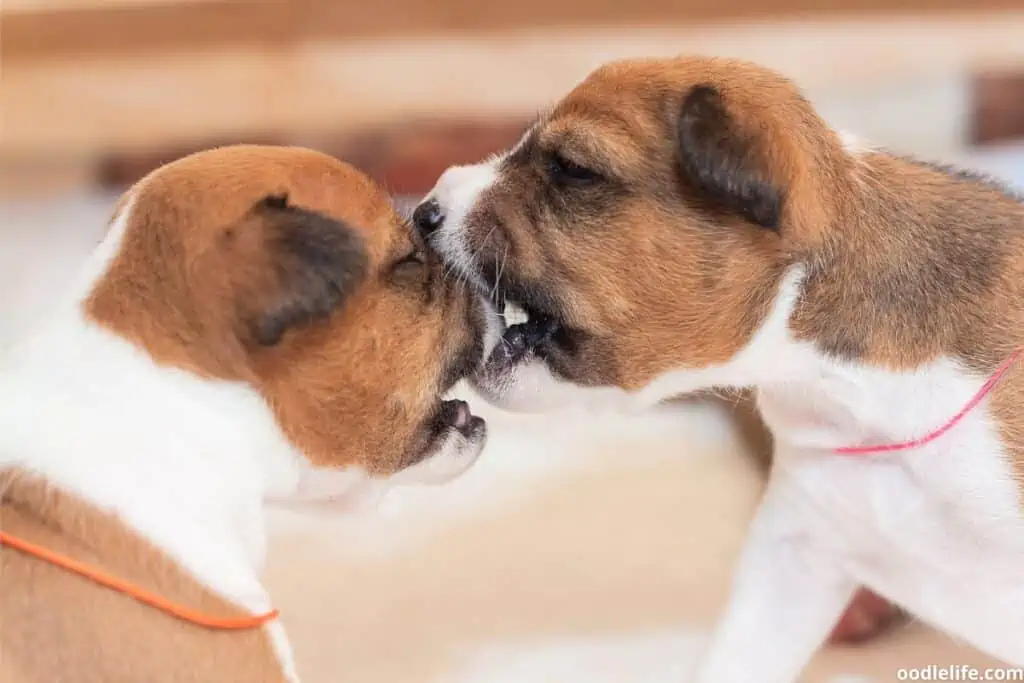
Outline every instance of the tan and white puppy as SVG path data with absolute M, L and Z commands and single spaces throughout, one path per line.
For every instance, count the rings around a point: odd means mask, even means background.
M 370 179 L 342 162 L 309 150 L 242 146 L 203 152 L 164 166 L 137 184 L 122 198 L 112 225 L 72 293 L 56 304 L 44 323 L 0 363 L 0 530 L 139 584 L 175 603 L 225 617 L 265 613 L 272 602 L 259 581 L 265 546 L 263 505 L 268 499 L 323 501 L 398 482 L 441 482 L 471 466 L 485 444 L 485 424 L 460 401 L 443 401 L 442 394 L 481 362 L 486 310 L 477 296 L 450 278 Z M 279 621 L 253 631 L 211 632 L 0 544 L 0 680 L 10 683 L 177 681 L 297 681 L 288 644 Z
M 641 406 L 709 387 L 751 387 L 775 441 L 773 474 L 737 569 L 731 600 L 695 680 L 705 683 L 792 682 L 825 639 L 859 585 L 867 585 L 920 618 L 1008 662 L 1024 666 L 1024 362 L 1013 366 L 992 393 L 952 429 L 926 445 L 889 454 L 854 457 L 836 454 L 836 448 L 908 441 L 934 431 L 956 415 L 1024 341 L 1024 204 L 1004 188 L 977 176 L 843 143 L 789 80 L 757 65 L 725 59 L 685 57 L 612 63 L 595 71 L 538 121 L 510 152 L 483 164 L 447 170 L 414 219 L 452 268 L 499 302 L 513 301 L 529 318 L 507 329 L 477 383 L 499 405 L 539 411 L 574 401 Z

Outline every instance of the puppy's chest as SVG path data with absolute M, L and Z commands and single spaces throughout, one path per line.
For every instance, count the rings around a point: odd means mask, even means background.
M 949 525 L 969 527 L 971 536 L 1006 536 L 1008 527 L 1019 531 L 1022 517 L 1022 492 L 1005 426 L 1007 407 L 988 399 L 964 412 L 967 403 L 977 396 L 984 379 L 966 375 L 956 364 L 944 359 L 915 372 L 899 374 L 877 369 L 818 363 L 795 380 L 759 389 L 758 406 L 777 443 L 776 461 L 803 480 L 809 496 L 819 496 L 814 491 L 827 492 L 825 501 L 850 498 L 846 515 L 890 524 L 899 519 L 908 522 L 924 515 L 931 522 L 948 519 Z M 837 448 L 880 446 L 878 451 L 841 455 Z
M 806 545 L 814 553 L 840 565 L 849 575 L 929 623 L 961 638 L 988 632 L 994 622 L 1019 631 L 1024 627 L 1024 523 L 1017 507 L 993 491 L 993 483 L 976 473 L 973 477 L 938 463 L 932 465 L 895 458 L 876 462 L 836 461 L 780 472 L 800 527 L 792 542 Z M 929 454 L 938 458 L 951 455 L 937 451 Z
M 999 558 L 1018 557 L 1017 569 L 1024 570 L 1024 521 L 1010 480 L 999 477 L 1000 463 L 967 469 L 955 461 L 956 454 L 939 449 L 910 456 L 845 456 L 813 454 L 779 454 L 790 463 L 779 462 L 778 483 L 789 489 L 789 497 L 808 536 L 830 547 L 849 564 L 879 572 L 897 572 L 916 567 L 946 566 L 951 576 L 958 573 L 957 564 L 968 574 L 979 561 L 998 563 Z
M 882 392 L 868 390 L 863 384 L 832 376 L 824 384 L 828 391 L 818 391 L 814 384 L 788 387 L 784 392 L 764 392 L 759 400 L 764 417 L 776 436 L 776 470 L 772 485 L 781 487 L 798 530 L 792 542 L 807 543 L 843 565 L 859 581 L 937 621 L 978 608 L 968 597 L 982 586 L 1016 598 L 1024 615 L 1024 524 L 1019 487 L 998 425 L 986 404 L 981 406 L 932 443 L 903 451 L 858 455 L 838 455 L 835 447 L 897 443 L 928 432 L 927 426 L 939 427 L 960 408 L 960 397 L 972 395 L 972 387 L 957 387 L 957 377 L 943 377 L 937 382 L 889 382 Z

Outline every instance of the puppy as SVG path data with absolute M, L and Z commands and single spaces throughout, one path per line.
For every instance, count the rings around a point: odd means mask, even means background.
M 1024 473 L 1024 368 L 1015 355 L 1024 343 L 1024 204 L 1001 186 L 973 175 L 858 146 L 830 129 L 792 83 L 770 70 L 735 60 L 685 57 L 610 63 L 589 76 L 531 128 L 511 151 L 480 165 L 449 169 L 416 213 L 415 222 L 450 266 L 497 302 L 515 302 L 529 317 L 509 327 L 475 381 L 490 400 L 513 409 L 544 410 L 567 402 L 616 403 L 640 407 L 684 393 L 715 387 L 753 387 L 759 412 L 774 436 L 773 474 L 738 565 L 731 600 L 694 680 L 706 683 L 792 682 L 826 638 L 860 584 L 866 585 L 933 625 L 1004 661 L 1024 666 L 1024 525 L 1021 490 Z
M 265 546 L 263 505 L 267 499 L 321 501 L 396 482 L 444 482 L 467 469 L 485 445 L 486 425 L 460 401 L 443 401 L 442 394 L 482 362 L 486 312 L 479 297 L 449 277 L 370 179 L 333 158 L 303 149 L 240 146 L 203 152 L 172 163 L 139 182 L 120 202 L 111 226 L 69 297 L 56 303 L 46 322 L 0 364 L 0 607 L 0 679 L 7 683 L 192 681 L 298 681 L 284 630 L 269 612 L 272 602 L 258 580 Z M 138 591 L 101 586 L 22 547 L 26 543 L 139 587 L 184 610 L 199 611 L 220 625 L 212 628 L 138 601 Z

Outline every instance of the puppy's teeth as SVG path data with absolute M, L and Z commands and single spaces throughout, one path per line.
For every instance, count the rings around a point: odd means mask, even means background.
M 529 316 L 526 310 L 512 302 L 506 302 L 504 313 L 507 326 L 511 327 L 514 325 L 525 323 L 529 320 Z

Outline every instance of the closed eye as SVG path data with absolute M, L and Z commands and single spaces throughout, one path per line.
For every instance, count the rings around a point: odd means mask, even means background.
M 409 265 L 424 265 L 426 262 L 426 258 L 423 252 L 419 249 L 415 249 L 393 263 L 392 270 Z
M 602 179 L 602 175 L 598 172 L 568 158 L 557 152 L 552 152 L 549 156 L 547 164 L 547 170 L 552 182 L 562 185 L 585 185 L 592 184 Z
M 409 252 L 392 263 L 388 271 L 388 276 L 390 280 L 399 285 L 421 285 L 427 282 L 428 271 L 426 254 L 418 248 Z
M 427 262 L 427 257 L 418 249 L 414 249 L 414 250 L 403 256 L 394 262 L 394 267 L 416 263 L 422 265 Z

